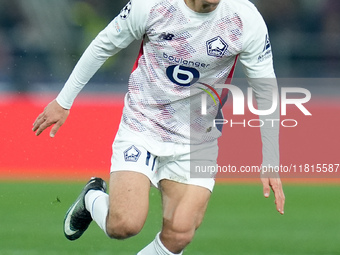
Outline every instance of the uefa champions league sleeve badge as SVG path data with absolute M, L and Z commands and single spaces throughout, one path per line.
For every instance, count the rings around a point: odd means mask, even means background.
M 126 20 L 128 17 L 131 11 L 131 1 L 128 3 L 127 3 L 125 7 L 121 10 L 120 14 L 120 18 L 124 20 Z

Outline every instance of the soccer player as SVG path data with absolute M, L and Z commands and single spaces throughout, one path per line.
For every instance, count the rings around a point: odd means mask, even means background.
M 186 246 L 192 241 L 195 231 L 201 224 L 214 184 L 214 176 L 193 178 L 190 173 L 190 164 L 216 165 L 217 153 L 217 138 L 221 135 L 220 128 L 212 126 L 214 118 L 220 113 L 221 105 L 210 102 L 207 110 L 208 114 L 202 115 L 198 105 L 205 85 L 213 88 L 217 84 L 230 82 L 237 59 L 243 64 L 245 73 L 254 89 L 259 109 L 266 109 L 273 102 L 271 95 L 276 86 L 270 44 L 266 26 L 261 16 L 253 4 L 246 0 L 131 0 L 120 13 L 94 40 L 83 54 L 57 98 L 50 103 L 38 117 L 33 125 L 33 129 L 38 136 L 48 127 L 54 124 L 49 135 L 53 138 L 61 125 L 65 122 L 75 98 L 80 91 L 107 59 L 129 45 L 134 40 L 143 39 L 141 49 L 130 77 L 120 126 L 113 143 L 109 194 L 106 193 L 106 184 L 101 178 L 93 178 L 88 182 L 79 196 L 66 214 L 64 225 L 65 236 L 72 241 L 79 238 L 93 219 L 110 238 L 124 239 L 138 234 L 144 225 L 147 216 L 150 185 L 160 189 L 162 198 L 163 214 L 162 228 L 153 241 L 137 254 L 142 255 L 171 254 L 182 254 Z M 263 147 L 263 165 L 279 165 L 278 127 L 272 128 L 262 127 L 261 132 Z M 262 177 L 264 196 L 268 198 L 271 188 L 274 192 L 277 211 L 283 215 L 285 199 L 280 178 L 276 176 Z M 226 90 L 216 89 L 224 102 Z M 279 119 L 277 110 L 271 113 L 271 118 Z M 254 83 L 253 78 L 266 78 Z

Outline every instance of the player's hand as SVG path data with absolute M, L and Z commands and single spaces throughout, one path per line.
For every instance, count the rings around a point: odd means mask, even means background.
M 61 126 L 63 125 L 67 118 L 69 114 L 69 110 L 63 108 L 58 104 L 56 100 L 54 100 L 48 104 L 45 108 L 43 112 L 38 116 L 33 125 L 33 132 L 35 132 L 38 137 L 44 130 L 52 125 L 54 125 L 52 129 L 49 136 L 53 138 Z
M 279 176 L 267 176 L 263 175 L 262 174 L 261 179 L 263 186 L 263 193 L 266 198 L 268 198 L 270 194 L 270 190 L 272 190 L 274 194 L 275 198 L 275 202 L 277 211 L 281 214 L 283 215 L 284 213 L 285 196 L 283 190 L 281 180 Z

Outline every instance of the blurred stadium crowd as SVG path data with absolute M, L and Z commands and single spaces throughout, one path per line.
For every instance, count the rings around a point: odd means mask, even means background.
M 117 15 L 122 7 L 126 4 L 127 0 L 38 0 L 0 0 L 0 91 L 8 90 L 24 92 L 43 88 L 50 90 L 59 89 L 67 78 L 76 62 L 86 47 L 101 29 Z M 268 26 L 273 47 L 276 72 L 279 77 L 339 77 L 340 63 L 340 0 L 252 0 L 264 17 Z M 139 42 L 135 43 L 126 50 L 109 60 L 93 79 L 97 84 L 106 84 L 111 83 L 124 84 L 131 69 L 139 48 Z

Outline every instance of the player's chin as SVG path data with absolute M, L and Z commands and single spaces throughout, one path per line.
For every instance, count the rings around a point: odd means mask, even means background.
M 214 5 L 218 5 L 219 4 L 221 0 L 205 0 L 203 1 L 207 4 Z

